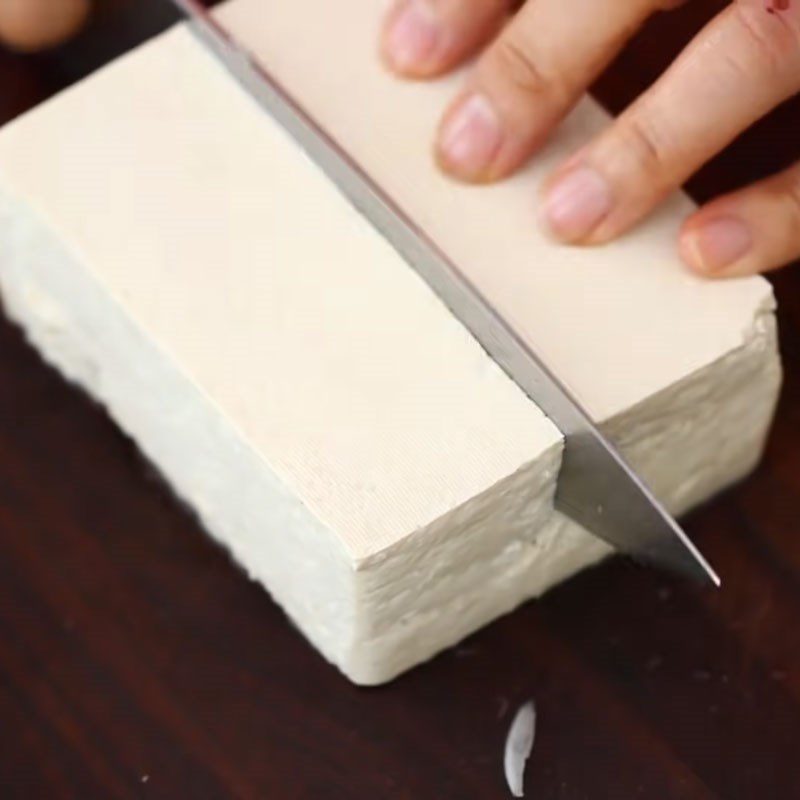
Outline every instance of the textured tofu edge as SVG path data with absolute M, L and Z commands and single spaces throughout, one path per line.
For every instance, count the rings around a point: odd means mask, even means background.
M 237 562 L 265 587 L 315 646 L 355 682 L 377 683 L 390 677 L 363 671 L 363 630 L 375 627 L 370 598 L 358 581 L 359 564 L 340 541 L 281 481 L 262 454 L 255 451 L 215 404 L 124 311 L 116 300 L 26 203 L 0 184 L 0 290 L 7 315 L 20 325 L 45 360 L 102 404 L 121 429 L 131 436 L 176 492 L 196 512 L 209 533 L 229 550 Z M 545 451 L 545 456 L 447 514 L 411 535 L 424 549 L 430 531 L 434 544 L 465 528 L 462 520 L 502 514 L 511 496 L 507 483 L 524 485 L 523 497 L 540 494 L 542 503 L 550 507 L 560 460 L 560 443 Z M 415 573 L 411 568 L 406 579 L 413 581 Z
M 287 613 L 325 655 L 341 667 L 341 654 L 353 632 L 352 560 L 341 543 L 283 484 L 195 383 L 182 374 L 149 337 L 125 315 L 111 295 L 102 288 L 30 210 L 0 187 L 0 289 L 6 314 L 21 327 L 45 360 L 102 404 L 120 428 L 132 437 L 181 498 L 189 503 L 213 537 L 225 546 L 251 577 L 268 586 Z
M 517 496 L 508 502 L 509 517 L 476 515 L 469 525 L 447 537 L 411 537 L 360 566 L 357 591 L 369 597 L 371 626 L 357 638 L 358 652 L 351 661 L 360 682 L 381 683 L 454 644 L 491 621 L 607 556 L 611 550 L 554 509 L 551 502 L 527 498 L 525 483 L 536 479 L 523 471 L 507 485 Z M 601 425 L 657 495 L 676 515 L 686 512 L 747 475 L 759 462 L 773 416 L 782 379 L 773 296 L 769 296 L 755 315 L 740 347 Z M 404 583 L 410 565 L 415 565 L 413 580 Z
M 261 456 L 244 443 L 235 428 L 118 308 L 37 216 L 0 187 L 0 227 L 4 248 L 0 261 L 0 282 L 7 310 L 49 362 L 95 397 L 159 468 L 179 496 L 191 504 L 213 537 L 225 545 L 252 577 L 262 583 L 319 650 L 357 684 L 380 684 L 453 644 L 491 620 L 607 555 L 610 550 L 553 509 L 552 499 L 560 457 L 560 445 L 470 501 L 376 555 L 355 563 L 333 535 L 282 485 Z M 747 474 L 759 458 L 774 409 L 781 378 L 772 300 L 757 313 L 741 347 L 603 425 L 662 498 L 676 512 L 684 511 Z

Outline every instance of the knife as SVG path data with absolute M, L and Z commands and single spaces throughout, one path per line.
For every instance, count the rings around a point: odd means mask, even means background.
M 564 449 L 554 502 L 557 509 L 594 535 L 637 560 L 705 583 L 720 585 L 719 577 L 690 539 L 613 446 L 595 426 L 585 410 L 460 269 L 372 179 L 337 142 L 333 140 L 249 52 L 224 29 L 199 0 L 169 0 L 187 17 L 191 31 L 240 85 L 291 136 L 367 220 L 373 225 L 412 267 L 506 373 L 558 428 L 564 437 Z

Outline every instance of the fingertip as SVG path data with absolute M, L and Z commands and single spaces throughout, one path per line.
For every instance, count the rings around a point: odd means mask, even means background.
M 491 39 L 504 20 L 509 0 L 474 0 L 442 3 L 435 0 L 394 0 L 385 16 L 380 36 L 380 56 L 387 68 L 399 77 L 413 79 L 424 79 L 438 77 L 456 67 L 478 51 L 482 45 Z
M 600 225 L 612 210 L 613 202 L 611 187 L 605 177 L 597 170 L 590 166 L 583 164 L 560 170 L 558 174 L 548 182 L 544 190 L 541 215 L 544 226 L 553 237 L 562 242 L 573 244 L 589 243 Z
M 687 221 L 680 230 L 678 241 L 678 253 L 685 266 L 694 273 L 705 276 L 707 272 L 698 248 L 698 238 L 697 233 L 691 221 Z
M 399 0 L 389 10 L 382 30 L 380 44 L 380 54 L 383 62 L 391 71 L 403 77 L 417 77 L 425 73 L 429 66 L 430 59 L 435 51 L 441 34 L 441 27 L 432 9 L 427 3 L 420 0 Z
M 457 99 L 444 115 L 436 137 L 434 149 L 437 164 L 448 175 L 464 182 L 481 183 L 490 181 L 492 166 L 503 143 L 502 123 L 492 103 L 482 92 L 467 92 Z
M 0 41 L 13 49 L 23 52 L 34 52 L 61 44 L 78 32 L 87 20 L 90 10 L 90 0 L 25 0 L 25 2 L 7 3 L 0 3 Z
M 753 233 L 746 221 L 736 216 L 728 214 L 722 216 L 691 218 L 684 225 L 679 236 L 679 254 L 690 269 L 696 273 L 708 277 L 728 277 L 747 274 L 753 270 L 745 268 L 754 246 Z

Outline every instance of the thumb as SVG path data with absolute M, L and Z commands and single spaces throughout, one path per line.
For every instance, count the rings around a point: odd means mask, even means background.
M 76 32 L 84 22 L 89 12 L 90 0 L 0 0 L 0 41 L 13 49 L 26 52 L 32 52 L 60 44 Z

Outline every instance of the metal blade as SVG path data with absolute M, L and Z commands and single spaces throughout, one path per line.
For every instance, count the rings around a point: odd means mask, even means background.
M 705 582 L 720 583 L 719 578 L 688 537 L 590 420 L 587 414 L 548 368 L 490 304 L 480 291 L 416 224 L 296 102 L 249 53 L 232 39 L 198 0 L 171 0 L 189 19 L 193 33 L 216 56 L 244 90 L 282 126 L 376 229 L 389 241 L 502 368 L 559 428 L 566 440 L 555 500 L 556 507 L 590 532 L 636 559 Z

